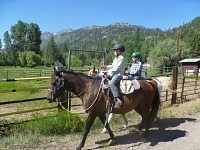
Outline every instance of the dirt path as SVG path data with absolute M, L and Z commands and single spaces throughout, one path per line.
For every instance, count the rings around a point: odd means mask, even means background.
M 199 150 L 200 148 L 200 112 L 199 112 L 192 115 L 188 115 L 184 117 L 180 118 L 174 118 L 164 119 L 160 120 L 155 123 L 155 128 L 151 129 L 149 138 L 146 143 L 138 142 L 140 141 L 140 137 L 138 136 L 138 132 L 136 132 L 120 135 L 116 135 L 116 141 L 119 145 L 111 146 L 104 148 L 104 147 L 102 143 L 108 142 L 108 139 L 104 140 L 98 140 L 95 145 L 84 148 L 85 149 L 105 149 L 120 150 L 131 149 L 136 150 L 134 149 L 147 150 Z M 86 144 L 87 146 L 87 141 Z

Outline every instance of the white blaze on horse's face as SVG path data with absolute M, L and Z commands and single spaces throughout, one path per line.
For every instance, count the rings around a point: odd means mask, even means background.
M 58 76 L 52 75 L 52 80 L 50 88 L 48 90 L 47 100 L 51 103 L 51 102 L 55 102 L 56 98 L 58 97 L 57 92 L 58 88 L 59 78 Z

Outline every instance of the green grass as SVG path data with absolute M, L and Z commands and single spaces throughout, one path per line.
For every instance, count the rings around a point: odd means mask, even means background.
M 85 122 L 81 120 L 79 115 L 70 113 L 65 111 L 58 111 L 57 113 L 49 114 L 42 116 L 39 114 L 32 117 L 33 120 L 31 121 L 17 124 L 4 126 L 1 130 L 0 138 L 0 149 L 16 149 L 16 144 L 19 149 L 34 148 L 36 148 L 38 143 L 44 142 L 45 144 L 46 139 L 50 139 L 57 136 L 59 137 L 64 136 L 68 134 L 75 134 L 83 131 Z M 20 120 L 15 120 L 15 122 L 20 122 Z
M 27 118 L 25 113 L 25 118 L 10 116 L 4 118 L 0 118 L 2 124 L 7 124 L 15 122 L 19 122 L 19 124 L 14 125 L 10 124 L 10 125 L 4 127 L 0 127 L 0 149 L 44 149 L 39 146 L 44 145 L 48 145 L 53 142 L 58 144 L 63 143 L 63 139 L 69 136 L 67 143 L 68 142 L 73 142 L 78 141 L 82 138 L 83 130 L 84 126 L 85 128 L 86 115 L 73 115 L 64 111 L 65 112 L 58 113 L 56 109 L 52 111 L 31 113 Z M 200 102 L 194 101 L 195 102 L 186 103 L 172 107 L 168 107 L 159 111 L 158 117 L 163 118 L 177 117 L 181 117 L 186 114 L 195 112 L 200 110 Z M 51 81 L 49 80 L 35 80 L 33 81 L 27 81 L 5 82 L 0 82 L 0 90 L 24 89 L 34 87 L 40 87 L 49 86 Z M 18 92 L 0 93 L 0 101 L 5 101 L 25 99 L 40 97 L 45 97 L 47 94 L 47 89 L 43 90 L 37 90 Z M 6 108 L 11 109 L 15 109 L 18 111 L 24 110 L 51 106 L 57 104 L 49 104 L 46 100 L 30 102 L 14 104 L 0 106 L 0 111 Z M 120 128 L 124 125 L 123 121 L 120 115 L 115 115 L 110 124 L 112 130 L 116 132 L 120 132 Z M 137 125 L 141 121 L 141 117 L 133 111 L 126 114 L 130 125 Z M 93 136 L 99 136 L 100 131 L 104 128 L 100 120 L 96 118 L 91 130 L 90 134 L 96 134 Z M 80 100 L 76 99 L 73 99 L 72 103 L 80 103 Z M 22 123 L 23 121 L 28 119 L 32 119 L 33 121 L 26 122 Z M 136 132 L 131 129 L 130 133 L 131 132 Z
M 54 145 L 58 145 L 62 143 L 64 145 L 71 145 L 71 144 L 75 147 L 73 143 L 77 144 L 77 143 L 82 137 L 83 132 L 83 128 L 79 130 L 80 126 L 85 127 L 84 123 L 85 121 L 85 115 L 83 117 L 79 115 L 75 116 L 75 117 L 69 113 L 63 112 L 63 115 L 61 112 L 60 116 L 55 114 L 55 117 L 49 118 L 39 119 L 36 121 L 29 122 L 15 126 L 9 127 L 7 131 L 7 136 L 2 136 L 0 140 L 0 149 L 40 149 L 44 148 L 49 145 L 53 141 Z M 200 101 L 196 100 L 197 101 L 191 101 L 183 104 L 177 105 L 163 109 L 159 110 L 158 118 L 162 118 L 185 117 L 185 115 L 196 112 L 200 110 Z M 123 132 L 121 129 L 124 123 L 120 115 L 115 115 L 110 124 L 112 130 L 115 134 L 119 134 L 119 132 Z M 100 131 L 104 128 L 99 119 L 96 119 L 92 129 L 89 136 L 95 137 L 97 136 L 101 136 Z M 129 122 L 129 126 L 136 125 L 141 121 L 141 118 L 136 112 L 132 111 L 126 114 Z M 130 133 L 134 132 L 133 127 L 129 127 L 125 133 Z M 69 128 L 75 128 L 79 126 L 78 130 L 75 129 L 69 130 Z M 105 139 L 109 137 L 106 135 Z M 40 117 L 42 116 L 38 116 L 38 118 Z M 84 118 L 84 119 L 80 119 L 80 118 Z
M 8 82 L 4 82 L 0 83 L 0 92 L 6 91 L 10 91 L 15 90 L 18 92 L 14 92 L 0 93 L 1 94 L 0 101 L 18 100 L 22 99 L 26 99 L 40 97 L 45 97 L 47 94 L 47 89 L 39 90 L 21 91 L 20 90 L 28 89 L 32 88 L 45 87 L 49 87 L 50 85 L 50 80 L 40 80 L 36 81 L 32 80 L 33 81 L 22 81 Z
M 49 85 L 50 85 L 50 80 L 32 80 L 30 81 L 25 81 L 5 82 L 1 82 L 0 85 L 0 92 L 4 91 L 4 92 L 6 93 L 0 93 L 0 102 L 4 102 L 18 100 L 23 100 L 37 98 L 46 97 L 47 95 L 47 90 Z M 30 102 L 16 103 L 4 105 L 0 105 L 0 114 L 10 113 L 12 112 L 29 110 L 41 108 L 44 108 L 57 105 L 55 102 L 54 104 L 48 103 L 48 102 L 45 98 L 44 100 L 34 101 Z M 32 88 L 36 88 L 38 87 L 47 87 L 46 89 L 39 90 L 35 90 L 19 91 L 17 90 L 22 90 Z M 1 117 L 0 120 L 8 119 L 9 118 L 16 116 L 18 119 L 19 115 L 15 115 L 13 116 L 9 116 Z M 28 116 L 32 116 L 30 114 L 28 115 L 24 114 L 24 118 L 27 119 Z M 5 92 L 6 91 L 12 91 L 13 89 L 17 91 L 18 92 Z

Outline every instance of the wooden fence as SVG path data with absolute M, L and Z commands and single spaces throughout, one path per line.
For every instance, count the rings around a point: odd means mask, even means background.
M 182 103 L 186 101 L 199 98 L 200 92 L 200 81 L 198 78 L 198 72 L 195 72 L 193 75 L 189 76 L 183 73 L 178 73 L 177 71 L 175 76 L 173 73 L 173 80 L 174 80 L 173 84 L 175 88 L 172 91 L 167 89 L 168 90 L 163 90 L 161 94 L 161 102 L 164 103 L 168 102 L 170 104 Z M 0 110 L 0 117 L 11 115 L 20 114 L 30 112 L 45 110 L 52 109 L 54 109 L 58 106 L 54 105 L 49 107 L 41 108 L 37 108 L 29 110 L 20 111 L 3 113 L 2 114 Z M 28 102 L 46 100 L 46 94 L 44 97 L 27 99 L 19 100 L 15 100 L 0 102 L 0 106 L 4 105 L 21 103 Z M 21 78 L 9 80 L 8 79 L 0 80 L 0 84 L 2 82 L 14 81 L 31 80 L 45 80 L 51 78 L 49 77 L 39 77 L 35 78 Z M 38 88 L 34 88 L 15 90 L 17 89 L 7 90 L 0 90 L 0 95 L 1 93 L 14 92 L 18 92 L 30 90 L 46 90 L 49 88 L 47 87 L 42 87 Z M 67 97 L 67 105 L 64 106 L 70 110 L 71 110 L 71 105 L 72 107 L 76 106 L 80 106 L 82 104 L 72 104 L 72 99 L 76 96 L 73 96 L 70 92 Z M 177 75 L 177 81 L 174 79 Z
M 0 106 L 4 105 L 5 106 L 11 104 L 16 104 L 28 102 L 32 102 L 37 101 L 46 100 L 46 95 L 43 97 L 36 98 L 24 99 L 16 100 L 2 101 L 0 102 Z M 1 110 L 0 113 L 0 117 L 11 115 L 18 114 L 26 113 L 31 112 L 44 110 L 56 108 L 56 106 L 51 106 L 49 107 L 39 108 L 35 108 L 30 110 L 26 110 L 13 112 L 1 113 Z M 17 92 L 27 91 L 42 90 L 46 90 L 50 87 L 39 87 L 35 88 L 18 89 L 4 90 L 0 90 L 0 93 L 2 95 L 1 93 L 12 93 L 10 94 Z M 35 78 L 26 78 L 10 79 L 4 79 L 0 80 L 0 85 L 1 83 L 2 82 L 8 82 L 19 81 L 36 80 L 46 80 L 51 78 L 49 77 L 39 77 Z

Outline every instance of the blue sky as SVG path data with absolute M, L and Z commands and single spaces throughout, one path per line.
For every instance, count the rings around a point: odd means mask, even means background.
M 91 25 L 105 26 L 109 25 L 113 23 L 120 22 L 128 23 L 134 25 L 138 25 L 150 28 L 159 28 L 163 30 L 171 29 L 179 26 L 183 24 L 192 21 L 196 17 L 200 16 L 200 0 L 0 0 L 0 38 L 3 44 L 3 36 L 6 31 L 10 31 L 11 26 L 15 25 L 20 20 L 26 23 L 35 23 L 39 25 L 41 31 L 56 32 L 69 28 L 76 29 Z

